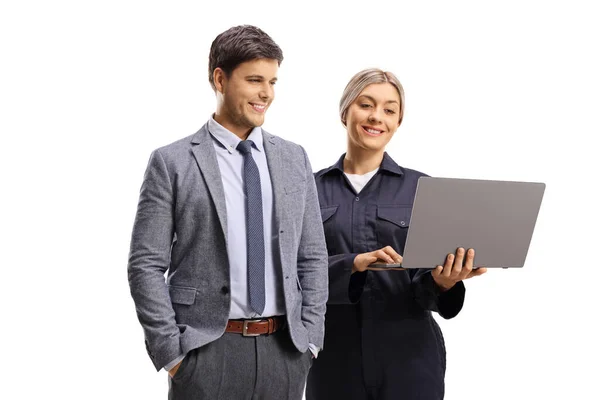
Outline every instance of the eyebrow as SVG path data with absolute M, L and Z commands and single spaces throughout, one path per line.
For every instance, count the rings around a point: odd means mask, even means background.
M 374 103 L 376 103 L 376 100 L 372 97 L 368 95 L 360 95 L 359 98 L 362 97 L 368 98 L 370 100 Z M 398 101 L 394 100 L 388 100 L 383 104 L 394 103 L 398 105 L 399 105 Z
M 249 75 L 245 77 L 247 78 L 245 79 L 251 79 L 251 78 L 264 80 L 265 78 L 264 76 L 260 75 Z M 270 80 L 274 81 L 278 81 L 276 80 L 279 78 L 275 77 Z

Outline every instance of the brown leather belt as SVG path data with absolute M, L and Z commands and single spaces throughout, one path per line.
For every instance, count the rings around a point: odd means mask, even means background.
M 225 332 L 242 334 L 244 336 L 257 336 L 265 334 L 271 334 L 281 329 L 285 326 L 285 318 L 282 316 L 276 316 L 267 318 L 259 319 L 237 320 L 229 320 L 227 324 Z

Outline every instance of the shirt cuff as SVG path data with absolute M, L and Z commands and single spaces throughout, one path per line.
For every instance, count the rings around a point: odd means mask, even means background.
M 180 362 L 185 358 L 185 354 L 182 354 L 172 361 L 163 367 L 168 372 L 173 368 Z
M 316 359 L 320 350 L 317 346 L 311 343 L 309 343 L 309 349 L 312 353 L 314 358 Z

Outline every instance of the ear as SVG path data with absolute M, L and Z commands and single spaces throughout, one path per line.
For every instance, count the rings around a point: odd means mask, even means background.
M 227 78 L 225 73 L 222 69 L 218 67 L 213 72 L 213 81 L 215 85 L 216 91 L 220 93 L 223 93 Z

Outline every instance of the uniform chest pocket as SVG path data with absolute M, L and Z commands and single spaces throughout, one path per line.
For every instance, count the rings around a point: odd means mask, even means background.
M 338 209 L 338 205 L 331 206 L 321 207 L 321 212 L 322 220 L 326 241 L 327 248 L 329 256 L 337 254 L 336 243 L 338 238 L 335 221 L 335 215 Z
M 322 221 L 324 223 L 332 217 L 336 212 L 338 208 L 338 206 L 328 206 L 326 207 L 321 207 L 321 211 Z
M 377 205 L 376 231 L 379 247 L 392 246 L 398 253 L 403 254 L 412 211 L 412 206 L 388 205 Z

